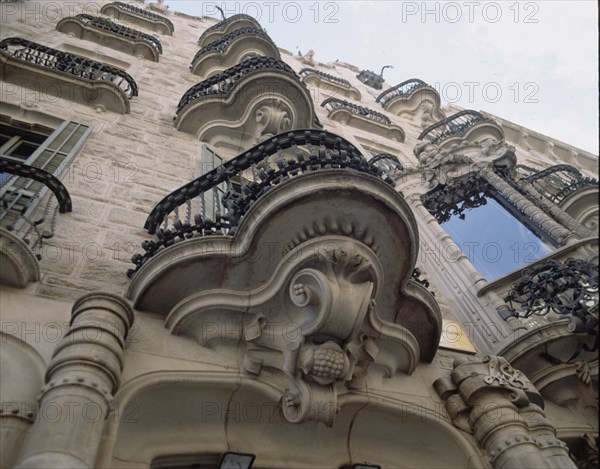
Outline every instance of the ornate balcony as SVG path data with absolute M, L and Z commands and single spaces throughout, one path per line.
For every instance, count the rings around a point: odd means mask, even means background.
M 385 174 L 391 178 L 395 178 L 396 176 L 404 171 L 404 167 L 400 162 L 395 156 L 388 153 L 383 153 L 375 156 L 369 160 L 369 166 L 378 168 Z
M 266 32 L 262 28 L 250 27 L 242 27 L 220 37 L 216 40 L 201 48 L 196 54 L 190 66 L 191 72 L 200 76 L 207 77 L 223 70 L 231 67 L 251 57 L 270 57 L 280 60 L 280 55 L 278 49 Z
M 40 273 L 38 263 L 40 259 L 44 240 L 51 238 L 54 234 L 57 212 L 64 213 L 72 211 L 72 205 L 68 191 L 56 177 L 42 169 L 0 156 L 0 174 L 6 174 L 0 186 L 0 283 L 22 288 L 30 282 L 39 280 Z M 53 194 L 54 198 L 48 196 L 48 190 Z
M 0 41 L 0 78 L 25 87 L 39 90 L 41 82 L 50 85 L 52 89 L 56 88 L 57 96 L 101 109 L 124 113 L 129 113 L 129 100 L 138 94 L 137 85 L 131 76 L 117 68 L 82 57 L 51 48 L 20 38 L 13 37 Z
M 302 68 L 299 73 L 305 83 L 309 86 L 315 86 L 319 88 L 319 95 L 326 95 L 330 94 L 332 96 L 340 95 L 355 100 L 360 101 L 361 97 L 359 90 L 354 87 L 346 80 L 327 73 L 322 72 L 311 68 Z
M 443 120 L 432 125 L 426 129 L 419 135 L 418 139 L 427 141 L 431 144 L 437 145 L 441 147 L 446 147 L 464 141 L 476 141 L 486 138 L 492 138 L 500 141 L 504 139 L 504 135 L 501 128 L 492 120 L 475 111 L 470 110 L 466 110 L 455 114 Z
M 508 291 L 505 298 L 509 306 L 504 318 L 521 324 L 521 329 L 516 331 L 512 342 L 501 352 L 514 366 L 519 366 L 529 375 L 545 399 L 561 406 L 577 406 L 583 409 L 596 399 L 597 378 L 598 322 L 598 266 L 584 260 L 561 256 L 562 261 L 556 258 L 543 260 L 524 269 Z M 596 373 L 591 371 L 596 362 Z M 596 380 L 596 386 L 589 385 Z
M 151 211 L 144 228 L 156 236 L 156 240 L 147 242 L 143 245 L 146 255 L 134 257 L 133 262 L 139 267 L 165 247 L 190 238 L 215 235 L 234 235 L 239 224 L 252 205 L 267 192 L 288 179 L 312 172 L 337 168 L 373 174 L 393 186 L 393 180 L 377 165 L 371 164 L 347 141 L 331 133 L 317 130 L 295 130 L 276 136 L 254 147 L 168 195 Z M 133 275 L 136 271 L 130 271 L 129 276 Z
M 217 40 L 222 36 L 230 33 L 238 29 L 245 28 L 251 28 L 262 29 L 259 23 L 251 16 L 244 14 L 236 14 L 206 29 L 199 39 L 198 44 L 201 48 Z
M 159 38 L 136 30 L 116 23 L 104 17 L 96 17 L 85 14 L 80 14 L 76 16 L 64 18 L 58 23 L 56 29 L 59 31 L 74 37 L 89 41 L 94 42 L 103 46 L 155 62 L 159 62 L 159 57 L 162 52 L 162 46 Z
M 199 83 L 188 90 L 181 99 L 176 110 L 175 125 L 177 129 L 194 135 L 199 139 L 234 155 L 241 149 L 250 147 L 267 138 L 290 129 L 320 127 L 317 119 L 309 92 L 292 69 L 286 64 L 278 59 L 267 57 L 256 57 L 247 60 Z
M 594 232 L 598 230 L 598 181 L 592 178 L 584 177 L 579 170 L 569 165 L 562 164 L 540 170 L 523 165 L 516 165 L 512 171 L 507 171 L 505 177 L 512 183 L 516 182 L 518 186 L 526 186 L 533 189 L 532 193 L 541 201 L 546 199 L 555 204 L 584 227 Z
M 594 188 L 597 194 L 598 185 L 598 181 L 592 178 L 584 177 L 579 170 L 569 165 L 556 165 L 526 177 L 524 181 L 531 184 L 538 192 L 556 204 L 561 205 L 570 197 L 583 189 Z
M 103 6 L 100 11 L 101 13 L 114 18 L 124 20 L 151 30 L 160 34 L 173 35 L 175 29 L 173 23 L 166 18 L 142 8 L 137 7 L 133 5 L 121 2 L 113 2 Z
M 347 140 L 325 131 L 299 130 L 275 136 L 165 197 L 151 213 L 145 227 L 156 235 L 156 240 L 143 243 L 146 254 L 133 258 L 137 268 L 127 295 L 137 310 L 151 312 L 162 319 L 171 334 L 184 336 L 220 354 L 237 357 L 240 369 L 258 382 L 266 376 L 277 378 L 271 386 L 272 401 L 281 405 L 283 418 L 292 423 L 319 421 L 331 426 L 340 405 L 363 393 L 368 381 L 390 379 L 412 373 L 420 362 L 431 362 L 436 354 L 442 327 L 440 308 L 425 287 L 411 278 L 417 257 L 418 239 L 416 221 L 406 201 Z M 216 203 L 213 220 L 206 217 L 208 199 Z M 294 338 L 283 333 L 292 326 L 297 333 Z M 317 406 L 331 410 L 324 412 L 310 410 Z
M 403 142 L 405 137 L 403 129 L 396 125 L 392 124 L 391 120 L 386 116 L 376 111 L 342 100 L 335 98 L 328 98 L 321 103 L 322 107 L 329 111 L 328 116 L 331 119 L 346 125 L 352 126 L 373 134 L 399 142 Z
M 441 105 L 440 97 L 437 91 L 426 83 L 419 79 L 410 79 L 390 88 L 379 95 L 376 100 L 385 110 L 398 116 L 407 116 L 414 117 L 422 128 L 425 128 L 436 122 L 446 117 L 440 109 Z

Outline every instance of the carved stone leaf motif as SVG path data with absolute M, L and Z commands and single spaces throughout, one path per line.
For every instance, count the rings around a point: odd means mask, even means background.
M 496 383 L 502 386 L 508 386 L 520 389 L 524 389 L 527 387 L 527 383 L 520 371 L 514 369 L 506 360 L 499 357 L 493 356 L 488 363 L 489 371 L 489 375 L 484 378 L 484 381 L 488 384 L 492 384 Z
M 586 361 L 581 360 L 576 363 L 576 376 L 586 385 L 591 383 L 591 375 L 589 366 Z

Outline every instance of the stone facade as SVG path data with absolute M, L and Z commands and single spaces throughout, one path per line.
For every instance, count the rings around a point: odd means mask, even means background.
M 239 14 L 222 22 L 171 12 L 161 3 L 93 2 L 1 2 L 0 91 L 3 135 L 0 174 L 0 255 L 1 367 L 0 466 L 8 468 L 211 468 L 228 452 L 254 454 L 254 468 L 422 467 L 427 468 L 598 467 L 597 383 L 598 249 L 598 157 L 492 115 L 441 106 L 438 92 L 418 79 L 376 90 L 357 78 L 359 69 L 343 62 L 319 63 L 318 51 L 298 57 L 276 47 L 254 19 Z M 440 225 L 440 213 L 450 216 L 458 203 L 473 195 L 474 187 L 492 195 L 553 246 L 550 254 L 497 279 L 487 280 Z M 44 134 L 36 159 L 18 158 L 9 142 L 18 142 Z M 77 123 L 78 143 L 55 149 L 65 122 Z M 16 190 L 16 177 L 44 185 L 21 210 L 17 202 L 32 185 Z M 43 154 L 66 154 L 58 169 L 40 165 Z M 105 68 L 64 54 L 87 58 Z

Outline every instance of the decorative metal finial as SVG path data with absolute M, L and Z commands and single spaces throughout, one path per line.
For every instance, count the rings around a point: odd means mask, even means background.
M 394 69 L 392 68 L 395 68 L 391 65 L 387 65 L 383 67 L 382 68 L 380 74 L 380 75 L 383 79 L 383 73 L 386 68 Z
M 224 22 L 226 19 L 225 14 L 222 8 L 215 4 L 216 7 L 219 11 L 221 13 L 222 19 Z

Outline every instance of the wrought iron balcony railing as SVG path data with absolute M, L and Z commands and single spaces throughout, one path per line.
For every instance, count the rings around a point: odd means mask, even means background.
M 449 117 L 430 126 L 421 133 L 418 138 L 420 140 L 426 139 L 433 144 L 437 144 L 448 138 L 455 136 L 463 136 L 471 128 L 482 122 L 488 122 L 493 123 L 493 121 L 476 111 L 466 110 L 457 113 Z
M 47 47 L 21 38 L 12 37 L 0 41 L 0 52 L 7 54 L 12 57 L 21 61 L 37 65 L 58 72 L 93 81 L 104 81 L 112 83 L 121 89 L 129 99 L 138 95 L 137 84 L 131 76 L 122 70 L 108 65 L 96 62 L 90 59 Z
M 210 32 L 223 30 L 230 24 L 236 21 L 245 20 L 255 24 L 259 28 L 259 23 L 252 16 L 244 14 L 236 14 L 208 28 L 204 31 L 203 36 Z
M 262 28 L 248 27 L 244 27 L 224 35 L 203 47 L 197 52 L 192 61 L 191 68 L 205 55 L 212 52 L 224 53 L 233 41 L 242 36 L 258 35 L 270 43 L 276 51 L 278 49 L 266 32 Z
M 585 332 L 596 335 L 596 349 L 598 345 L 597 335 L 598 319 L 598 267 L 590 263 L 579 259 L 568 258 L 565 262 L 550 259 L 538 265 L 533 266 L 524 270 L 521 279 L 513 285 L 507 296 L 507 301 L 512 315 L 521 318 L 528 318 L 534 316 L 540 316 L 544 317 L 551 313 L 571 319 L 571 332 Z
M 33 251 L 37 253 L 38 261 L 41 257 L 40 253 L 44 240 L 53 237 L 57 212 L 64 213 L 72 211 L 72 204 L 68 191 L 58 178 L 43 169 L 35 167 L 4 157 L 0 155 L 0 173 L 3 177 L 0 186 L 0 226 L 17 235 L 30 246 Z M 58 203 L 53 208 L 53 198 L 49 197 L 44 201 L 45 193 L 50 190 Z
M 392 178 L 396 175 L 404 171 L 404 167 L 398 160 L 395 156 L 388 153 L 383 153 L 375 156 L 369 160 L 369 165 L 379 168 L 382 171 L 387 175 Z
M 238 64 L 191 87 L 182 97 L 177 107 L 176 112 L 177 115 L 189 104 L 196 100 L 210 96 L 223 95 L 228 95 L 245 76 L 260 71 L 277 71 L 286 73 L 298 80 L 298 77 L 291 67 L 282 61 L 271 57 L 252 57 Z
M 329 132 L 308 129 L 292 131 L 280 134 L 254 147 L 166 196 L 151 212 L 145 224 L 145 229 L 155 236 L 155 240 L 143 242 L 144 254 L 135 255 L 132 260 L 136 267 L 127 273 L 130 277 L 146 262 L 159 251 L 180 241 L 192 238 L 213 235 L 233 235 L 242 218 L 256 201 L 275 186 L 302 174 L 329 169 L 345 169 L 374 175 L 391 185 L 395 183 L 377 166 L 370 166 L 362 154 L 346 140 Z M 244 179 L 244 174 L 249 174 L 249 179 Z
M 161 43 L 159 38 L 125 26 L 116 23 L 107 18 L 94 16 L 86 14 L 80 14 L 75 17 L 87 25 L 100 30 L 110 32 L 129 39 L 145 41 L 158 51 L 159 55 L 163 52 Z
M 558 205 L 570 195 L 584 188 L 591 187 L 598 187 L 598 180 L 585 177 L 575 168 L 569 165 L 558 165 L 533 173 L 522 180 L 529 183 L 541 194 Z
M 394 86 L 383 92 L 376 98 L 376 102 L 380 103 L 385 108 L 387 103 L 396 97 L 407 98 L 417 90 L 430 86 L 420 79 L 409 79 L 395 86 Z
M 175 29 L 173 23 L 168 19 L 160 15 L 154 13 L 145 9 L 129 4 L 121 2 L 113 2 L 106 5 L 102 8 L 102 13 L 108 7 L 114 7 L 121 11 L 137 16 L 145 18 L 153 21 L 160 22 L 164 23 L 164 24 L 170 32 L 171 36 L 173 34 Z
M 327 73 L 322 72 L 311 68 L 302 68 L 299 73 L 300 76 L 305 76 L 313 73 L 318 75 L 326 80 L 334 83 L 338 85 L 343 87 L 350 88 L 351 84 L 346 80 Z
M 352 113 L 383 124 L 391 125 L 392 123 L 388 117 L 376 111 L 342 100 L 335 98 L 327 98 L 320 105 L 329 111 L 341 108 L 348 110 Z

